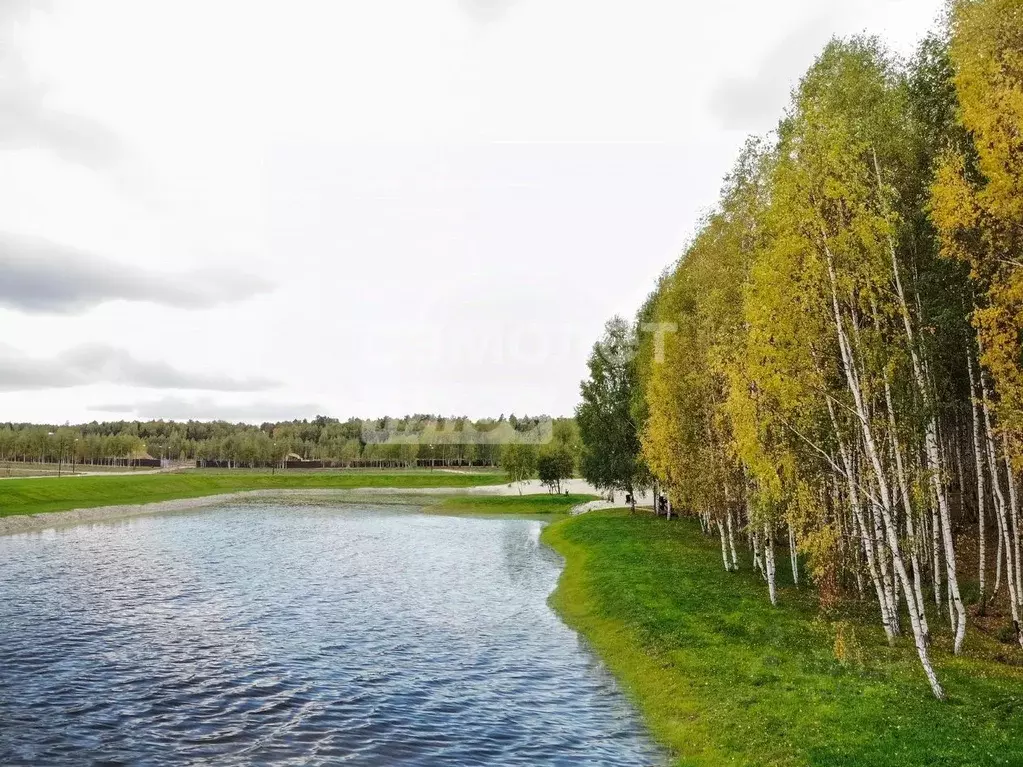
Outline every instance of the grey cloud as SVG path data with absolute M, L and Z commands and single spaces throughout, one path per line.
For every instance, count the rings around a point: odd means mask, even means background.
M 459 7 L 471 18 L 475 21 L 482 23 L 494 21 L 498 19 L 514 4 L 516 0 L 458 0 Z
M 261 423 L 267 421 L 278 421 L 309 418 L 326 411 L 322 405 L 311 403 L 290 403 L 264 400 L 246 404 L 235 404 L 221 403 L 205 397 L 193 398 L 166 397 L 156 400 L 139 401 L 131 403 L 113 403 L 92 405 L 89 409 L 96 412 L 131 416 L 142 419 L 193 420 L 223 420 L 235 422 Z
M 74 248 L 43 239 L 0 232 L 0 306 L 35 313 L 71 313 L 81 311 L 109 300 L 145 301 L 187 309 L 202 309 L 268 292 L 271 288 L 267 282 L 249 275 L 219 271 L 198 271 L 181 274 L 165 274 L 113 262 Z
M 732 76 L 721 81 L 710 95 L 709 108 L 727 130 L 762 131 L 771 126 L 779 117 L 792 87 L 834 29 L 833 19 L 825 14 L 812 18 L 781 40 L 766 56 L 753 76 Z
M 45 103 L 45 89 L 25 82 L 0 89 L 0 149 L 44 148 L 49 150 L 64 160 L 98 170 L 113 168 L 121 161 L 123 153 L 121 141 L 117 135 L 102 124 L 85 116 L 48 107 Z
M 276 386 L 277 382 L 264 378 L 249 378 L 241 379 L 215 374 L 182 371 L 164 362 L 138 359 L 126 351 L 101 344 L 90 344 L 72 348 L 51 358 L 36 358 L 25 355 L 10 347 L 0 346 L 0 391 L 17 391 L 65 388 L 103 383 L 161 389 L 192 389 L 233 392 L 262 391 Z
M 54 108 L 49 102 L 49 89 L 46 83 L 34 77 L 16 46 L 16 25 L 30 23 L 32 11 L 51 11 L 51 3 L 35 0 L 1 0 L 0 5 L 0 149 L 42 148 L 53 152 L 64 160 L 96 169 L 108 169 L 118 164 L 122 158 L 122 145 L 118 135 L 102 124 L 86 116 Z

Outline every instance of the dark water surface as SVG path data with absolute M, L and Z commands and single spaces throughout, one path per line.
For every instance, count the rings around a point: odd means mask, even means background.
M 431 516 L 395 510 L 249 504 L 0 538 L 0 765 L 67 764 L 638 765 L 663 764 L 663 756 L 648 740 L 634 712 L 594 656 L 545 604 L 562 568 L 559 557 L 538 542 L 541 522 L 523 519 L 477 519 Z

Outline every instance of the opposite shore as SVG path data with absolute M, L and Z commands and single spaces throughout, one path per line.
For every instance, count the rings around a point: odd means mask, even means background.
M 298 476 L 281 475 L 277 486 L 259 487 L 271 478 L 267 475 L 239 475 L 231 484 L 253 484 L 253 488 L 216 492 L 225 482 L 218 482 L 224 475 L 180 475 L 78 478 L 72 485 L 65 479 L 48 478 L 12 480 L 0 488 L 0 535 L 33 532 L 78 524 L 101 522 L 140 516 L 195 510 L 237 501 L 279 498 L 303 498 L 352 502 L 398 497 L 405 499 L 423 498 L 424 502 L 434 504 L 442 497 L 545 498 L 549 493 L 536 483 L 497 483 L 502 477 L 498 474 L 408 473 L 379 475 L 329 474 Z M 571 480 L 564 485 L 574 503 L 565 509 L 583 511 L 610 505 L 591 498 L 596 492 L 583 480 Z M 6 490 L 18 483 L 31 481 L 30 500 L 17 499 L 8 503 Z M 102 495 L 88 494 L 76 505 L 77 492 L 87 481 L 105 483 L 89 490 L 109 491 Z M 131 498 L 137 502 L 91 504 L 97 497 L 118 500 Z M 187 477 L 188 481 L 176 482 L 175 477 Z

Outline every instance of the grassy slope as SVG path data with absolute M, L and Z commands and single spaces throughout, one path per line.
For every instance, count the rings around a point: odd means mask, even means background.
M 463 487 L 502 483 L 507 480 L 503 474 L 468 474 L 441 472 L 378 473 L 353 471 L 340 473 L 242 473 L 198 472 L 129 476 L 17 479 L 0 481 L 0 517 L 21 514 L 30 514 L 107 505 L 143 503 L 257 489 L 348 488 L 387 487 L 402 488 Z
M 1023 765 L 1023 670 L 988 660 L 995 652 L 1018 658 L 1019 651 L 968 638 L 966 658 L 951 658 L 946 636 L 936 640 L 937 667 L 951 699 L 942 705 L 931 696 L 908 639 L 894 650 L 887 648 L 876 622 L 867 616 L 820 619 L 812 596 L 789 586 L 781 591 L 782 607 L 771 608 L 763 582 L 749 571 L 726 575 L 716 542 L 701 537 L 698 524 L 602 511 L 559 521 L 546 528 L 543 538 L 567 558 L 566 569 L 552 602 L 570 624 L 585 634 L 641 706 L 655 735 L 679 754 L 681 765 L 948 765 Z M 838 631 L 844 636 L 845 653 L 838 652 Z M 788 560 L 779 557 L 779 572 Z
M 536 494 L 519 496 L 454 496 L 446 498 L 428 509 L 448 514 L 456 513 L 477 514 L 566 514 L 575 506 L 598 499 L 591 495 L 563 495 Z

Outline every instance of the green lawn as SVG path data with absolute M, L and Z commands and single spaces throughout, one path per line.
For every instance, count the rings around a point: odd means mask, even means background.
M 435 511 L 444 513 L 487 514 L 567 514 L 574 507 L 598 498 L 591 495 L 564 495 L 536 494 L 519 496 L 454 496 L 447 498 L 428 508 L 428 511 Z
M 1023 670 L 991 657 L 1022 663 L 1021 650 L 980 636 L 968 637 L 965 657 L 951 657 L 946 635 L 936 637 L 934 656 L 950 701 L 941 704 L 932 698 L 908 637 L 889 650 L 876 620 L 853 612 L 821 618 L 811 594 L 783 580 L 780 608 L 771 608 L 763 581 L 748 570 L 735 574 L 724 573 L 717 541 L 703 537 L 696 522 L 676 522 L 623 512 L 595 512 L 554 522 L 544 530 L 544 539 L 567 558 L 566 569 L 551 602 L 571 625 L 585 635 L 640 706 L 655 736 L 679 755 L 679 765 L 861 765 L 865 767 L 1023 765 Z M 778 574 L 787 574 L 787 555 L 780 551 Z
M 354 471 L 331 473 L 243 473 L 191 471 L 183 473 L 130 476 L 99 476 L 1 480 L 0 485 L 0 517 L 24 514 L 31 514 L 107 505 L 134 504 L 258 489 L 357 488 L 384 487 L 404 488 L 461 487 L 498 484 L 506 482 L 504 474 L 460 473 L 423 471 L 397 472 Z

